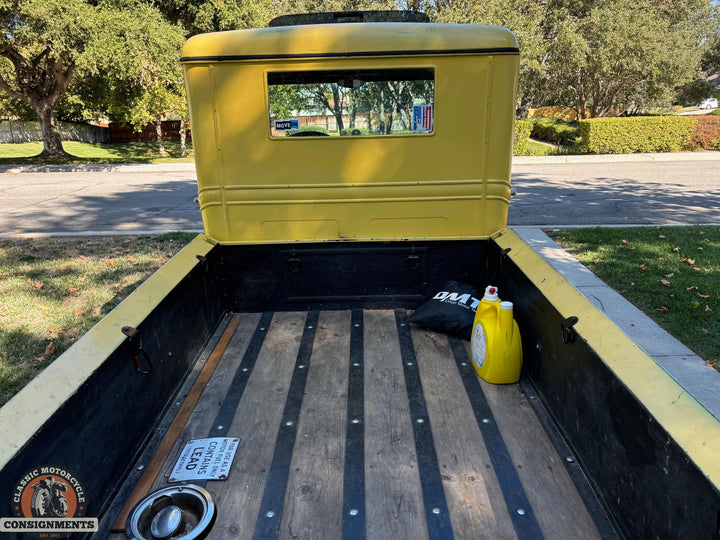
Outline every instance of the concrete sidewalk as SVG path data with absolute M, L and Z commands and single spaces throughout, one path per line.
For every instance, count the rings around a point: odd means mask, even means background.
M 639 162 L 677 162 L 720 161 L 720 151 L 699 151 L 697 152 L 657 153 L 613 154 L 592 155 L 594 154 L 543 156 L 515 156 L 512 161 L 513 165 L 542 164 L 585 163 L 589 164 L 596 163 Z

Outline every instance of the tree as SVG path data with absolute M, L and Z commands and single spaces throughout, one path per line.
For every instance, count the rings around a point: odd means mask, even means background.
M 138 47 L 138 38 L 156 33 L 159 39 L 173 34 L 173 27 L 165 22 L 157 11 L 150 6 L 128 0 L 0 0 L 0 17 L 4 30 L 0 40 L 0 56 L 6 60 L 0 71 L 0 88 L 13 98 L 24 102 L 34 111 L 40 121 L 44 146 L 41 156 L 66 156 L 55 120 L 54 111 L 75 78 L 83 78 L 85 83 L 78 86 L 90 90 L 87 94 L 95 107 L 108 105 L 102 100 L 110 100 L 114 90 L 120 89 L 111 82 L 129 78 L 135 88 L 151 80 L 153 75 L 152 52 Z M 76 108 L 82 109 L 86 104 L 76 104 Z
M 157 58 L 166 60 L 159 63 L 151 84 L 146 85 L 127 109 L 126 118 L 139 129 L 148 122 L 155 125 L 160 153 L 164 153 L 161 126 L 162 120 L 172 116 L 180 119 L 180 128 L 181 156 L 186 157 L 186 136 L 189 123 L 189 112 L 184 89 L 182 70 L 178 61 L 184 39 L 178 39 L 178 34 L 173 34 L 172 39 L 151 45 L 158 51 Z M 201 33 L 257 27 L 266 25 L 272 16 L 269 0 L 155 0 L 147 3 L 158 8 L 168 22 L 174 25 L 186 37 Z M 163 45 L 169 50 L 161 51 Z
M 408 1 L 382 0 L 272 0 L 272 6 L 276 15 L 308 13 L 354 11 L 371 10 L 404 10 L 425 11 L 434 9 L 435 2 L 422 0 Z
M 696 105 L 705 99 L 713 96 L 716 91 L 716 87 L 703 78 L 698 78 L 680 87 L 677 93 L 678 100 L 684 105 Z
M 302 109 L 307 106 L 309 100 L 303 94 L 295 85 L 289 84 L 276 84 L 268 87 L 270 112 L 270 116 L 275 119 L 282 119 L 289 118 L 294 112 Z
M 601 116 L 670 102 L 676 88 L 694 79 L 712 24 L 710 0 L 566 0 L 463 0 L 437 3 L 437 18 L 445 22 L 471 22 L 506 26 L 516 34 L 521 52 L 520 75 L 518 97 L 520 118 L 533 106 L 552 104 L 572 105 L 580 115 Z
M 64 154 L 60 134 L 53 116 L 53 110 L 58 101 L 63 97 L 73 76 L 79 58 L 83 53 L 87 44 L 88 21 L 93 18 L 93 8 L 86 3 L 78 0 L 24 0 L 3 0 L 0 4 L 0 20 L 4 29 L 0 41 L 0 56 L 7 61 L 0 75 L 0 86 L 10 97 L 25 102 L 39 118 L 43 135 L 44 147 L 43 154 L 55 156 Z
M 438 2 L 434 13 L 439 22 L 454 23 L 486 24 L 506 27 L 514 33 L 518 41 L 521 53 L 520 60 L 518 91 L 519 110 L 518 117 L 525 117 L 529 108 L 548 99 L 549 95 L 547 84 L 551 78 L 548 72 L 548 50 L 555 38 L 555 33 L 551 24 L 547 24 L 548 14 L 548 2 L 535 0 L 453 0 Z
M 190 127 L 190 116 L 188 102 L 184 93 L 181 95 L 175 94 L 176 100 L 174 111 L 180 119 L 179 131 L 180 143 L 180 157 L 187 157 L 187 134 Z
M 712 74 L 720 72 L 720 30 L 716 27 L 714 35 L 709 41 L 709 44 L 706 52 L 703 58 L 702 65 L 703 70 L 708 74 Z
M 179 116 L 186 113 L 182 68 L 179 62 L 182 46 L 185 40 L 183 30 L 180 26 L 168 23 L 161 14 L 148 5 L 137 5 L 137 11 L 131 12 L 120 10 L 114 13 L 105 27 L 106 39 L 114 39 L 114 46 L 99 53 L 94 59 L 98 66 L 96 71 L 102 75 L 102 81 L 109 91 L 102 99 L 101 105 L 111 119 L 121 122 L 129 122 L 138 130 L 149 123 L 155 126 L 159 154 L 165 154 L 162 133 L 162 122 L 172 113 Z M 118 39 L 113 36 L 113 28 L 123 28 L 122 38 Z M 143 13 L 143 21 L 127 20 L 129 16 L 136 16 Z M 111 69 L 108 64 L 112 62 L 117 69 Z
M 699 1 L 675 2 L 671 9 L 656 6 L 652 0 L 637 0 L 632 3 L 616 0 L 607 0 L 591 7 L 583 18 L 568 17 L 560 26 L 561 38 L 551 54 L 558 83 L 569 91 L 565 99 L 570 99 L 579 116 L 603 116 L 641 109 L 648 106 L 671 103 L 676 88 L 692 80 L 698 71 L 703 51 L 702 45 L 707 31 L 708 3 Z
M 329 83 L 327 84 L 319 84 L 315 85 L 312 92 L 315 100 L 325 109 L 330 110 L 335 117 L 338 132 L 342 132 L 344 128 L 343 114 L 347 106 L 347 92 L 336 83 Z
M 185 29 L 187 37 L 201 33 L 260 27 L 266 25 L 274 13 L 270 6 L 272 0 L 157 0 L 152 2 L 164 15 L 169 22 L 180 25 Z

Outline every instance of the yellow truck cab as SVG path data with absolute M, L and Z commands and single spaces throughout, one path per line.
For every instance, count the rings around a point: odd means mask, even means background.
M 195 36 L 186 43 L 182 59 L 187 81 L 198 170 L 200 202 L 206 234 L 223 243 L 284 243 L 353 240 L 357 241 L 484 238 L 500 230 L 506 222 L 510 193 L 511 142 L 519 55 L 515 36 L 504 28 L 418 23 L 346 24 L 304 25 Z
M 48 494 L 66 514 L 51 516 L 66 529 L 86 523 L 96 538 L 346 538 L 718 538 L 720 423 L 507 225 L 519 51 L 512 32 L 493 26 L 435 24 L 419 13 L 354 12 L 282 17 L 266 28 L 199 35 L 188 40 L 182 53 L 190 107 L 203 232 L 0 410 L 0 525 L 20 538 L 44 518 L 39 492 Z M 493 385 L 478 377 L 466 331 L 414 319 L 426 301 L 443 299 L 477 308 L 488 285 L 487 302 L 511 301 L 522 341 L 522 375 L 518 383 Z M 35 479 L 50 474 L 67 489 L 53 489 Z M 457 283 L 475 292 L 449 292 Z

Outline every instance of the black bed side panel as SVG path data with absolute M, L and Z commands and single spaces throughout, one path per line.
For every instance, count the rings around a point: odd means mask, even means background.
M 502 292 L 515 303 L 514 313 L 520 327 L 523 341 L 524 369 L 567 439 L 575 455 L 622 534 L 629 538 L 717 538 L 720 496 L 678 445 L 609 369 L 579 334 L 567 345 L 561 338 L 562 317 L 522 272 L 506 257 L 502 257 Z

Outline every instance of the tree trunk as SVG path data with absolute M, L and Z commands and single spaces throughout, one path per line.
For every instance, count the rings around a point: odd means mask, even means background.
M 337 84 L 333 83 L 332 88 L 334 104 L 332 111 L 336 119 L 338 133 L 340 133 L 344 130 L 343 113 L 343 102 L 341 94 L 339 88 Z
M 379 126 L 381 134 L 385 134 L 385 119 L 384 96 L 384 90 L 381 85 L 380 89 L 379 100 Z
M 156 133 L 158 146 L 158 151 L 160 155 L 165 155 L 166 152 L 162 135 L 162 124 L 160 120 L 155 122 Z
M 534 98 L 527 93 L 524 93 L 519 100 L 519 104 L 516 110 L 516 119 L 521 120 L 525 120 L 529 113 L 530 108 L 532 108 L 534 102 Z
M 41 157 L 66 157 L 70 156 L 63 149 L 60 132 L 53 117 L 53 110 L 56 104 L 65 93 L 74 73 L 74 64 L 70 61 L 51 56 L 50 49 L 46 48 L 31 60 L 25 57 L 16 49 L 7 45 L 0 49 L 0 56 L 4 57 L 13 63 L 17 87 L 13 87 L 0 73 L 0 88 L 13 98 L 21 100 L 28 104 L 38 116 L 41 126 L 44 146 Z
M 40 155 L 43 157 L 65 157 L 70 155 L 63 148 L 60 131 L 52 114 L 52 108 L 46 104 L 41 104 L 34 108 L 39 118 L 43 140 L 43 150 Z
M 352 99 L 352 103 L 349 112 L 349 128 L 355 128 L 355 125 L 357 113 L 358 89 L 352 89 L 351 94 Z
M 180 118 L 180 128 L 179 132 L 180 138 L 180 157 L 187 157 L 186 139 L 187 133 L 186 122 L 184 118 Z

